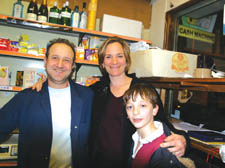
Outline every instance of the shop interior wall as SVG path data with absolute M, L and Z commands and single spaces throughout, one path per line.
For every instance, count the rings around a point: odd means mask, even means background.
M 153 47 L 154 46 L 156 46 L 162 48 L 164 47 L 164 32 L 166 24 L 165 20 L 166 16 L 166 12 L 170 10 L 174 9 L 180 6 L 189 1 L 190 0 L 151 0 L 152 7 L 151 14 L 150 31 L 150 35 Z

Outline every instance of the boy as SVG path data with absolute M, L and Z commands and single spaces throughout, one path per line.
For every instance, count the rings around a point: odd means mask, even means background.
M 149 167 L 154 168 L 154 167 L 161 168 L 176 168 L 195 167 L 193 161 L 188 158 L 178 158 L 170 152 L 169 152 L 167 148 L 160 148 L 160 143 L 162 143 L 166 137 L 166 136 L 170 136 L 171 132 L 167 126 L 163 123 L 159 121 L 154 121 L 154 117 L 158 111 L 158 99 L 157 94 L 153 88 L 149 87 L 149 84 L 139 83 L 140 84 L 133 85 L 130 89 L 126 91 L 123 97 L 126 107 L 127 115 L 130 121 L 134 126 L 137 130 L 132 137 L 133 141 L 132 150 L 131 160 L 132 160 L 130 164 L 132 168 L 145 168 Z

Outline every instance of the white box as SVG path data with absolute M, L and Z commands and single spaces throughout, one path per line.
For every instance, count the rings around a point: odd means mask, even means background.
M 138 51 L 131 53 L 131 58 L 132 62 L 131 67 L 129 71 L 129 73 L 136 73 L 137 77 L 148 77 L 152 76 L 167 77 L 183 77 L 193 75 L 194 70 L 197 66 L 197 55 L 191 54 L 172 51 L 157 49 L 148 49 L 150 50 Z
M 102 32 L 104 32 L 116 34 L 121 35 L 138 38 L 141 38 L 142 28 L 142 22 L 140 21 L 124 18 L 110 15 L 106 14 L 104 14 L 102 20 L 101 24 L 101 28 L 100 28 Z

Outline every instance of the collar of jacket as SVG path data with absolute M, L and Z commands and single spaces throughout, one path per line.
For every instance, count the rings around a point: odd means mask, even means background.
M 46 91 L 47 88 L 48 90 L 48 78 L 43 84 L 43 86 L 41 90 L 42 92 L 42 90 L 45 91 Z M 68 80 L 70 84 L 70 87 L 72 82 L 74 82 L 70 79 L 68 79 Z
M 108 92 L 109 94 L 110 80 L 108 73 L 107 75 L 102 76 L 100 79 L 100 81 L 92 85 L 91 86 L 92 89 L 96 91 L 94 92 L 98 92 L 98 95 L 107 95 Z M 133 74 L 126 74 L 127 76 L 133 78 L 131 79 L 137 78 L 135 74 L 136 73 L 131 73 Z

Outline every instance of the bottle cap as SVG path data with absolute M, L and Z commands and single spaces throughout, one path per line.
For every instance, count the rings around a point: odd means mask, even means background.
M 86 8 L 86 2 L 83 2 L 83 8 Z

